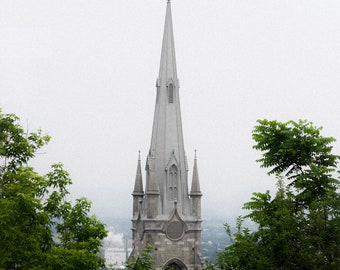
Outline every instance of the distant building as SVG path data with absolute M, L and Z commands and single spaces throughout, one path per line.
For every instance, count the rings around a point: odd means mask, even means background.
M 110 227 L 108 230 L 108 235 L 104 240 L 103 238 L 101 253 L 101 257 L 105 259 L 105 264 L 108 269 L 114 268 L 115 269 L 125 268 L 125 263 L 129 256 L 132 251 L 132 240 L 123 235 L 122 233 L 116 233 L 114 228 Z
M 188 189 L 188 167 L 184 147 L 179 96 L 179 84 L 177 72 L 170 0 L 167 4 L 159 74 L 156 84 L 156 101 L 150 149 L 146 159 L 146 186 L 144 192 L 141 169 L 141 161 L 139 156 L 133 196 L 133 216 L 132 220 L 133 242 L 132 256 L 140 256 L 147 243 L 152 243 L 153 247 L 152 255 L 155 261 L 155 269 L 179 269 L 202 270 L 202 262 L 200 249 L 201 245 L 201 193 L 198 175 L 196 153 L 190 193 Z
M 117 268 L 125 265 L 126 257 L 126 252 L 125 248 L 109 248 L 105 249 L 104 255 L 106 267 L 112 267 Z

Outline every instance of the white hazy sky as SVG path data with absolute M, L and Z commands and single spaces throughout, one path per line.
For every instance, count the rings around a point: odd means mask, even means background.
M 136 170 L 138 150 L 141 150 L 143 165 L 150 144 L 155 95 L 155 83 L 158 74 L 166 0 L 63 0 L 0 0 L 0 105 L 4 113 L 15 113 L 21 118 L 23 125 L 32 131 L 40 128 L 52 136 L 52 141 L 32 164 L 41 172 L 46 172 L 51 163 L 62 162 L 73 178 L 72 197 L 86 196 L 93 201 L 93 212 L 99 216 L 130 217 L 132 208 L 132 192 Z M 257 119 L 274 119 L 282 121 L 306 119 L 324 127 L 324 135 L 340 138 L 340 0 L 172 0 L 172 6 L 178 73 L 181 84 L 180 89 L 185 146 L 190 168 L 193 164 L 194 149 L 198 149 L 198 162 L 203 200 L 203 217 L 218 215 L 222 218 L 240 214 L 242 204 L 250 199 L 251 193 L 272 188 L 275 183 L 255 161 L 260 155 L 252 149 L 251 131 Z M 339 141 L 334 146 L 335 152 L 340 153 Z

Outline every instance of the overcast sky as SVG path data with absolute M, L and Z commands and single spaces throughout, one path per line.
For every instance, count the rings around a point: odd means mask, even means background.
M 97 216 L 132 217 L 132 193 L 139 149 L 141 152 L 143 165 L 150 145 L 155 97 L 155 84 L 158 73 L 166 5 L 166 0 L 78 0 L 53 1 L 41 0 L 0 0 L 0 106 L 4 113 L 15 113 L 20 117 L 23 125 L 32 132 L 39 128 L 53 137 L 51 143 L 44 148 L 32 164 L 44 174 L 52 163 L 62 162 L 70 173 L 74 183 L 71 189 L 73 199 L 84 195 L 93 201 L 93 211 Z M 255 161 L 260 156 L 252 147 L 251 132 L 258 119 L 292 120 L 306 119 L 324 127 L 323 135 L 340 138 L 340 0 L 312 0 L 172 0 L 172 7 L 178 74 L 181 85 L 180 94 L 185 147 L 190 167 L 189 186 L 191 181 L 194 151 L 198 150 L 198 165 L 202 192 L 203 218 L 219 215 L 222 219 L 240 214 L 243 203 L 249 200 L 252 192 L 269 190 L 276 184 Z M 334 146 L 335 153 L 340 153 L 340 145 L 338 141 Z

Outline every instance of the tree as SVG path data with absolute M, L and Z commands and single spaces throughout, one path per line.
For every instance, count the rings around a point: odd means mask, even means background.
M 339 156 L 332 154 L 332 144 L 335 140 L 334 138 L 320 136 L 321 129 L 305 121 L 280 123 L 276 121 L 259 120 L 253 131 L 253 138 L 256 143 L 254 148 L 263 151 L 262 158 L 258 160 L 263 168 L 270 168 L 269 175 L 275 174 L 278 179 L 278 189 L 273 199 L 269 191 L 263 193 L 255 192 L 250 202 L 244 204 L 244 208 L 251 212 L 243 218 L 248 218 L 257 224 L 257 230 L 252 231 L 242 226 L 242 217 L 237 221 L 237 233 L 232 234 L 229 225 L 225 225 L 227 233 L 233 240 L 233 244 L 227 247 L 219 256 L 217 265 L 221 269 L 340 269 L 340 197 L 338 192 L 339 184 L 338 178 L 335 177 Z
M 307 205 L 316 200 L 322 199 L 329 192 L 335 192 L 339 183 L 331 174 L 335 172 L 340 156 L 332 154 L 332 144 L 336 140 L 332 137 L 324 137 L 320 135 L 322 127 L 316 127 L 310 122 L 300 120 L 299 122 L 289 121 L 285 123 L 274 121 L 262 120 L 258 120 L 259 125 L 255 126 L 253 133 L 253 138 L 256 143 L 253 148 L 264 152 L 262 158 L 256 161 L 262 163 L 261 167 L 267 168 L 272 167 L 268 174 L 283 174 L 291 181 L 291 185 L 299 192 L 297 198 L 299 202 Z
M 39 132 L 26 134 L 20 125 L 18 116 L 4 114 L 0 112 L 0 269 L 97 269 L 103 265 L 103 260 L 98 257 L 100 242 L 106 235 L 104 224 L 93 216 L 89 218 L 90 202 L 84 198 L 78 199 L 74 205 L 67 201 L 66 197 L 69 193 L 67 188 L 72 182 L 68 174 L 61 164 L 52 165 L 52 169 L 47 175 L 41 176 L 32 167 L 28 166 L 29 160 L 33 158 L 38 150 L 49 142 L 50 137 Z
M 154 260 L 151 253 L 153 248 L 152 244 L 151 243 L 147 243 L 140 257 L 137 257 L 133 256 L 128 259 L 130 260 L 127 260 L 126 265 L 127 268 L 133 270 L 149 270 L 153 269 Z

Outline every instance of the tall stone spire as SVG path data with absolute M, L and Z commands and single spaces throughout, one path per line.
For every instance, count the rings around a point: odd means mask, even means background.
M 164 78 L 162 79 L 170 78 L 174 79 L 175 77 L 177 80 L 177 72 L 176 63 L 175 50 L 173 30 L 172 17 L 171 6 L 170 1 L 168 1 L 167 6 L 165 22 L 163 35 L 163 39 L 161 57 L 159 74 L 159 78 Z
M 152 134 L 150 150 L 150 154 L 148 157 L 148 161 L 154 160 L 153 166 L 156 180 L 158 184 L 160 193 L 160 212 L 164 214 L 169 212 L 173 205 L 173 201 L 176 200 L 179 213 L 187 214 L 189 205 L 188 196 L 187 173 L 187 166 L 184 148 L 182 125 L 179 95 L 179 82 L 177 76 L 176 60 L 171 9 L 171 5 L 168 0 L 167 5 L 163 37 L 159 74 L 156 85 L 157 89 L 155 109 Z
M 171 1 L 167 0 L 159 73 L 156 84 L 156 99 L 150 147 L 145 166 L 146 176 L 145 194 L 143 194 L 140 171 L 140 159 L 138 165 L 133 195 L 134 199 L 134 215 L 132 219 L 133 245 L 132 255 L 137 257 L 141 255 L 147 243 L 152 243 L 154 247 L 153 254 L 155 270 L 172 269 L 201 270 L 203 261 L 200 254 L 201 236 L 201 197 L 196 158 L 194 167 L 191 193 L 188 192 L 188 169 L 184 147 L 179 92 L 179 84 L 177 73 L 171 6 Z

